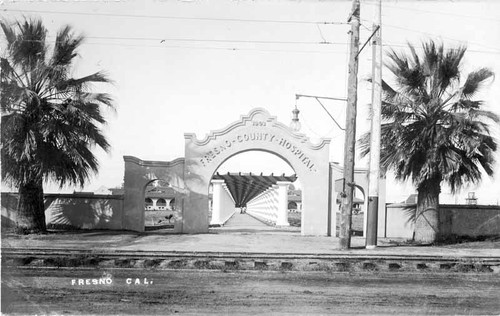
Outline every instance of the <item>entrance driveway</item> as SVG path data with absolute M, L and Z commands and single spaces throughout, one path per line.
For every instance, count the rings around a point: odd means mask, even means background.
M 293 227 L 279 228 L 266 225 L 245 214 L 236 214 L 225 226 L 218 228 L 211 228 L 209 233 L 192 235 L 182 234 L 173 234 L 169 231 L 154 231 L 141 233 L 128 231 L 89 231 L 53 232 L 43 235 L 26 235 L 2 234 L 2 249 L 14 248 L 22 250 L 39 249 L 61 249 L 106 252 L 125 251 L 150 252 L 243 253 L 292 254 L 301 255 L 310 254 L 314 255 L 321 254 L 329 255 L 412 256 L 467 257 L 500 257 L 500 240 L 433 246 L 418 246 L 409 244 L 405 241 L 400 239 L 379 238 L 377 248 L 373 250 L 364 249 L 365 239 L 361 237 L 351 237 L 351 244 L 352 248 L 348 250 L 340 250 L 338 238 L 322 236 L 301 236 L 299 228 Z
M 224 226 L 210 229 L 210 233 L 222 234 L 227 233 L 247 233 L 258 234 L 265 233 L 278 234 L 282 233 L 291 234 L 296 234 L 300 235 L 300 227 L 276 227 L 268 225 L 253 217 L 247 214 L 241 214 L 237 212 L 226 222 Z

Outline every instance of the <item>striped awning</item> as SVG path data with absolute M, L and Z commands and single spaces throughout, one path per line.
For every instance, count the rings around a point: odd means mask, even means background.
M 258 175 L 250 173 L 246 174 L 242 173 L 234 173 L 220 174 L 218 173 L 211 178 L 214 180 L 224 180 L 235 202 L 235 207 L 241 207 L 246 205 L 250 201 L 279 181 L 286 181 L 293 182 L 297 179 L 297 175 L 287 176 L 283 175 L 279 176 L 271 175 L 266 176 L 262 174 Z

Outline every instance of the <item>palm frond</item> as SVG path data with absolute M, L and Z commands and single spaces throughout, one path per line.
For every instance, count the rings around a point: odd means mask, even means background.
M 77 92 L 84 91 L 86 87 L 90 84 L 95 83 L 109 83 L 111 82 L 106 75 L 102 72 L 96 72 L 96 73 L 83 77 L 75 79 L 74 78 L 70 78 L 66 80 L 62 80 L 56 85 L 56 89 L 61 90 L 71 90 Z
M 58 33 L 56 37 L 56 41 L 52 58 L 50 62 L 52 67 L 65 66 L 71 63 L 73 59 L 77 56 L 76 50 L 81 44 L 83 40 L 83 36 L 76 36 L 72 34 L 71 26 L 64 26 Z
M 394 171 L 396 179 L 405 181 L 410 179 L 416 186 L 439 179 L 448 183 L 454 192 L 469 183 L 478 183 L 483 173 L 493 175 L 494 154 L 497 149 L 497 140 L 490 134 L 491 124 L 499 125 L 500 117 L 496 114 L 482 109 L 484 101 L 472 99 L 485 81 L 493 77 L 493 73 L 485 68 L 478 69 L 468 75 L 462 88 L 458 86 L 463 75 L 461 65 L 466 49 L 465 45 L 446 50 L 443 44 L 432 41 L 427 41 L 422 44 L 421 54 L 410 43 L 408 55 L 392 50 L 388 52 L 386 65 L 393 77 L 394 83 L 383 87 L 384 95 L 382 106 L 381 147 L 381 166 Z M 364 134 L 359 141 L 361 156 L 369 153 L 369 134 Z
M 40 20 L 33 19 L 17 23 L 18 32 L 16 38 L 9 48 L 9 52 L 10 58 L 16 66 L 19 65 L 26 71 L 33 71 L 39 63 L 44 61 L 47 48 L 45 43 L 46 41 L 46 35 L 47 31 Z
M 5 21 L 0 21 L 0 25 L 4 33 L 8 44 L 8 49 L 14 43 L 16 39 L 16 35 L 15 32 L 9 24 Z
M 439 89 L 438 97 L 441 97 L 444 93 L 454 81 L 458 81 L 460 78 L 460 65 L 465 54 L 466 50 L 466 46 L 461 46 L 447 51 L 445 56 L 442 56 L 441 62 L 437 74 L 437 84 L 436 89 Z
M 2 28 L 9 43 L 5 58 L 1 59 L 2 69 L 0 79 L 2 114 L 2 144 L 1 148 L 2 164 L 2 176 L 13 184 L 19 186 L 35 179 L 51 179 L 57 181 L 60 185 L 73 184 L 83 185 L 98 168 L 98 162 L 93 152 L 95 146 L 107 151 L 111 147 L 101 129 L 107 121 L 102 112 L 103 108 L 113 108 L 113 100 L 109 94 L 92 92 L 92 83 L 106 83 L 111 82 L 104 73 L 99 72 L 76 79 L 70 77 L 72 61 L 77 54 L 77 50 L 84 37 L 74 35 L 70 27 L 64 27 L 58 32 L 51 59 L 46 60 L 45 56 L 48 50 L 46 42 L 46 30 L 39 20 L 27 20 L 19 22 L 12 28 L 2 21 Z
M 475 96 L 475 95 L 479 90 L 482 84 L 487 80 L 494 77 L 494 73 L 487 68 L 481 68 L 469 74 L 461 90 L 463 98 L 469 99 Z
M 417 209 L 416 205 L 412 204 L 403 207 L 402 210 L 407 220 L 406 223 L 412 225 L 410 224 L 414 224 L 416 220 L 416 213 Z

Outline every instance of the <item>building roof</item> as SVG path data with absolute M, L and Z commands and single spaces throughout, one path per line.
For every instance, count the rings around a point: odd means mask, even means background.
M 122 188 L 111 188 L 108 190 L 112 192 L 110 193 L 113 195 L 123 195 L 124 193 L 124 189 Z
M 261 173 L 259 176 L 251 173 L 229 173 L 221 175 L 218 173 L 211 178 L 214 180 L 224 180 L 235 202 L 235 207 L 240 207 L 245 205 L 250 201 L 278 182 L 279 181 L 284 181 L 293 182 L 297 179 L 297 175 L 287 176 L 283 175 L 279 176 L 271 175 L 266 176 Z
M 417 203 L 417 199 L 418 195 L 416 194 L 410 194 L 408 197 L 403 203 L 410 204 L 415 204 Z
M 175 193 L 174 189 L 170 187 L 156 186 L 148 186 L 146 189 L 145 193 L 145 197 L 148 198 L 166 198 L 170 199 L 175 198 Z
M 364 203 L 364 200 L 356 197 L 353 197 L 353 203 L 362 204 Z
M 302 197 L 301 196 L 293 195 L 288 195 L 288 201 L 290 202 L 294 201 L 292 202 L 300 202 L 302 201 Z

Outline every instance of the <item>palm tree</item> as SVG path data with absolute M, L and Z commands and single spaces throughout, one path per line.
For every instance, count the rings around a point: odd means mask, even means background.
M 110 81 L 100 72 L 79 78 L 71 78 L 72 63 L 83 40 L 82 36 L 75 35 L 69 26 L 61 28 L 57 33 L 53 47 L 50 53 L 46 29 L 40 20 L 26 19 L 10 25 L 5 21 L 0 22 L 6 41 L 6 46 L 1 61 L 0 87 L 1 119 L 1 137 L 2 179 L 19 189 L 18 219 L 17 224 L 20 229 L 27 232 L 42 232 L 46 230 L 45 224 L 43 190 L 43 184 L 48 181 L 54 181 L 62 187 L 66 185 L 83 185 L 90 175 L 98 170 L 98 162 L 91 150 L 97 146 L 107 151 L 109 144 L 100 129 L 106 121 L 102 114 L 103 107 L 112 107 L 112 99 L 107 93 L 94 93 L 89 90 L 92 83 L 106 83 Z
M 461 68 L 466 47 L 461 47 L 445 49 L 444 45 L 429 41 L 422 44 L 422 54 L 418 54 L 414 46 L 409 44 L 409 54 L 389 51 L 386 66 L 394 77 L 394 85 L 390 86 L 386 81 L 382 82 L 383 90 L 381 140 L 381 166 L 383 170 L 393 170 L 397 180 L 405 181 L 410 179 L 417 189 L 418 197 L 415 218 L 415 241 L 423 243 L 433 242 L 440 238 L 439 231 L 439 196 L 442 184 L 448 184 L 453 194 L 467 184 L 480 182 L 484 170 L 489 176 L 493 176 L 494 154 L 497 148 L 497 143 L 490 133 L 490 123 L 499 124 L 500 118 L 496 114 L 482 109 L 483 101 L 473 99 L 484 84 L 495 75 L 488 68 L 480 68 L 462 77 Z M 369 134 L 365 134 L 360 141 L 361 155 L 369 154 Z

